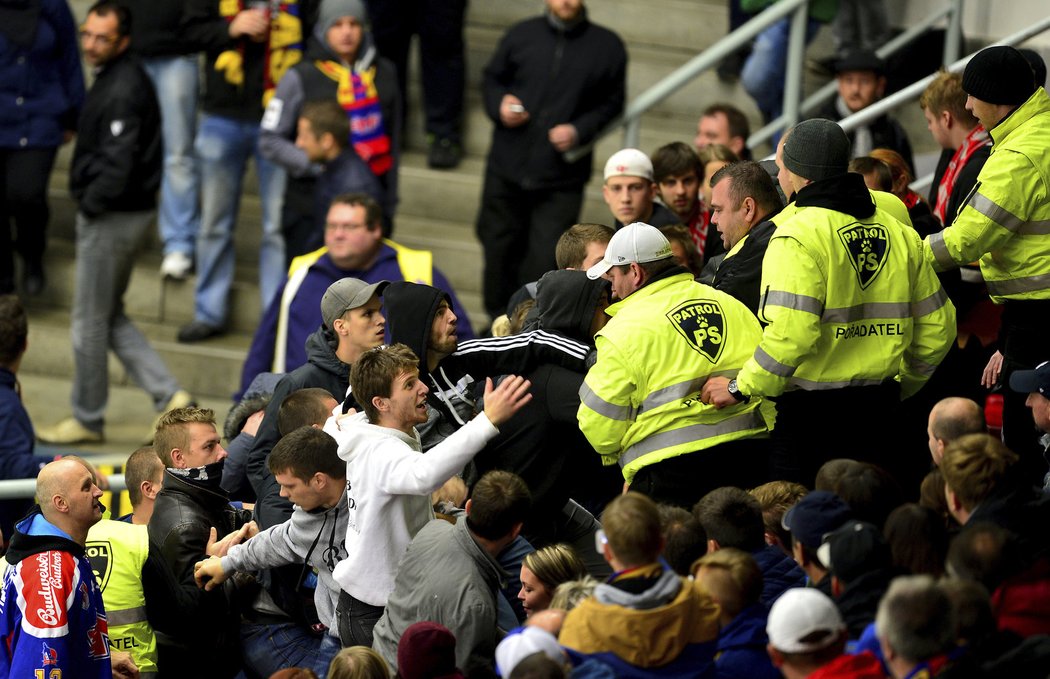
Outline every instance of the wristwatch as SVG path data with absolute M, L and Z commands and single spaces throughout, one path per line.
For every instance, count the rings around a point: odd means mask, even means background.
M 739 391 L 737 381 L 736 379 L 733 379 L 728 382 L 727 388 L 730 395 L 740 402 L 747 403 L 750 401 L 750 396 L 746 395 Z

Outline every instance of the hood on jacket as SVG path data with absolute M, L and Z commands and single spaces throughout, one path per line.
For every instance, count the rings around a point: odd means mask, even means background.
M 336 352 L 338 341 L 333 332 L 322 325 L 307 338 L 306 345 L 307 358 L 308 362 L 323 370 L 339 377 L 345 381 L 349 379 L 350 366 L 344 363 L 337 357 Z
M 427 285 L 401 281 L 396 281 L 387 286 L 383 298 L 387 321 L 387 326 L 392 343 L 404 343 L 419 357 L 419 369 L 421 377 L 429 374 L 426 358 L 430 335 L 434 319 L 441 301 L 445 301 L 451 309 L 451 297 L 440 289 Z
M 4 557 L 8 564 L 15 565 L 26 558 L 44 551 L 57 550 L 71 553 L 76 557 L 83 556 L 85 547 L 67 538 L 56 535 L 34 535 L 29 533 L 30 527 L 35 517 L 43 514 L 38 504 L 34 506 L 28 514 L 16 524 L 14 533 L 11 538 L 8 549 Z
M 537 318 L 536 327 L 546 330 L 558 331 L 571 338 L 593 346 L 594 338 L 590 331 L 596 308 L 604 295 L 608 295 L 610 288 L 609 282 L 603 279 L 590 280 L 585 271 L 571 270 L 558 270 L 545 273 L 538 282 L 536 301 Z
M 689 646 L 697 644 L 712 646 L 703 653 L 710 659 L 718 632 L 719 607 L 693 582 L 680 578 L 668 569 L 679 581 L 678 593 L 658 607 L 640 610 L 616 604 L 600 603 L 597 588 L 594 596 L 581 602 L 569 615 L 563 628 L 561 640 L 564 646 L 585 654 L 599 654 L 615 648 L 615 656 L 635 667 L 652 668 L 664 666 L 678 659 Z M 662 590 L 667 588 L 663 578 L 658 578 L 655 587 Z
M 341 13 L 339 9 L 333 6 L 340 3 L 329 0 L 323 0 L 318 13 L 318 19 L 314 27 L 310 42 L 306 51 L 307 60 L 325 60 L 343 63 L 341 59 L 329 48 L 326 36 L 327 30 L 335 20 L 344 16 L 355 16 L 366 27 L 363 31 L 361 43 L 358 48 L 355 62 L 351 65 L 353 72 L 358 73 L 371 67 L 378 55 L 373 36 L 368 27 L 368 16 L 363 4 L 358 2 L 343 3 L 349 5 L 359 5 L 359 10 L 355 12 L 348 9 L 343 10 L 346 14 Z
M 848 214 L 859 219 L 871 217 L 875 212 L 876 204 L 861 175 L 857 173 L 847 173 L 814 182 L 800 189 L 794 196 L 794 201 L 798 207 L 820 207 Z
M 338 452 L 339 457 L 349 463 L 370 447 L 371 443 L 395 437 L 417 451 L 423 451 L 418 435 L 410 436 L 398 430 L 370 423 L 366 413 L 359 412 L 349 416 L 341 418 L 336 421 L 330 419 L 324 430 L 338 442 Z

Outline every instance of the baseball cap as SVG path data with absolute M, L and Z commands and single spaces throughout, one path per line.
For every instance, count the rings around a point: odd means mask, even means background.
M 814 588 L 794 588 L 786 591 L 775 601 L 769 612 L 766 629 L 770 644 L 779 651 L 786 653 L 808 653 L 823 649 L 838 639 L 838 634 L 845 626 L 842 618 L 834 602 L 824 593 Z
M 861 521 L 849 521 L 828 535 L 826 540 L 817 550 L 817 555 L 820 560 L 834 576 L 847 583 L 851 582 L 863 574 L 890 567 L 892 562 L 889 548 L 881 533 L 875 525 Z
M 1016 371 L 1010 376 L 1009 385 L 1014 392 L 1027 393 L 1038 393 L 1044 396 L 1050 397 L 1050 361 L 1045 361 L 1032 370 L 1026 370 Z
M 606 273 L 611 267 L 631 263 L 643 263 L 661 260 L 673 256 L 669 241 L 657 228 L 642 222 L 634 222 L 622 228 L 613 235 L 608 244 L 603 259 L 587 270 L 588 279 L 597 279 Z
M 604 168 L 604 179 L 619 176 L 637 176 L 653 181 L 654 173 L 652 162 L 646 154 L 638 149 L 628 148 L 614 153 L 607 161 Z
M 501 676 L 506 678 L 522 660 L 536 653 L 543 653 L 548 657 L 560 663 L 564 663 L 567 658 L 566 654 L 555 637 L 549 632 L 541 628 L 533 626 L 525 626 L 518 634 L 511 634 L 504 638 L 497 646 L 495 656 L 498 671 Z
M 334 321 L 339 318 L 348 310 L 357 308 L 367 303 L 374 295 L 381 294 L 389 282 L 385 280 L 370 284 L 355 278 L 343 278 L 330 285 L 323 296 L 321 302 L 321 312 L 324 325 L 329 328 L 333 327 Z
M 782 527 L 790 531 L 794 539 L 810 549 L 815 550 L 822 544 L 826 535 L 836 530 L 853 517 L 852 511 L 844 500 L 834 493 L 827 491 L 815 491 L 808 494 L 786 511 L 782 519 Z

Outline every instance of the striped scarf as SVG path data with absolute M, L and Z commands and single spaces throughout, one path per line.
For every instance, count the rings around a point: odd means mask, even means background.
M 375 84 L 376 66 L 372 66 L 356 71 L 332 60 L 323 61 L 319 60 L 314 63 L 320 71 L 338 84 L 337 99 L 349 116 L 351 129 L 351 143 L 357 153 L 378 178 L 391 169 L 393 162 L 390 138 L 386 132 L 380 102 Z
M 277 84 L 285 72 L 301 60 L 304 46 L 299 0 L 269 0 L 270 27 L 265 55 L 262 106 L 266 106 L 274 94 Z M 240 39 L 236 48 L 222 52 L 215 61 L 215 70 L 224 71 L 225 80 L 239 87 L 243 86 L 244 76 L 243 66 L 244 52 L 244 41 Z M 245 9 L 245 0 L 219 0 L 219 12 L 227 23 L 231 23 L 238 13 Z

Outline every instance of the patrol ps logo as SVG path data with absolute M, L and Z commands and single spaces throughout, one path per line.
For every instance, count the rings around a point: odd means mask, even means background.
M 100 588 L 105 590 L 107 584 L 113 568 L 112 548 L 109 540 L 103 541 L 88 541 L 86 544 L 86 555 L 89 560 L 97 582 Z
M 839 229 L 838 234 L 851 259 L 852 264 L 857 274 L 861 288 L 866 289 L 882 270 L 889 252 L 890 244 L 887 231 L 881 224 L 864 224 L 855 222 Z
M 681 335 L 689 342 L 690 346 L 713 363 L 717 362 L 724 344 L 725 330 L 725 317 L 719 303 L 709 300 L 691 300 L 680 305 L 666 315 Z

